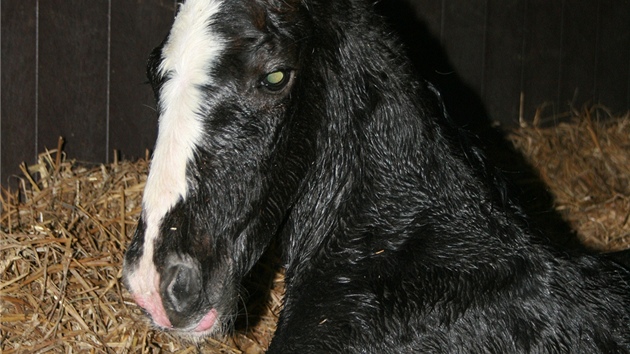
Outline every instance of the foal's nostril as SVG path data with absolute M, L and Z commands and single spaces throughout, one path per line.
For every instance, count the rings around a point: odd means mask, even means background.
M 165 296 L 168 302 L 172 305 L 172 309 L 179 314 L 185 315 L 189 311 L 193 309 L 199 297 L 202 288 L 201 279 L 201 275 L 197 267 L 186 264 L 178 264 L 169 268 L 168 273 L 167 285 L 165 289 Z

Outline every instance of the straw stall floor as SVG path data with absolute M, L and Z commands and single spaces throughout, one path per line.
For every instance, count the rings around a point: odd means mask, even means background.
M 538 172 L 540 178 L 549 189 L 555 200 L 555 208 L 576 232 L 579 240 L 589 248 L 604 251 L 622 250 L 630 247 L 630 113 L 620 117 L 614 117 L 603 107 L 593 107 L 572 113 L 572 120 L 548 128 L 525 127 L 512 131 L 508 138 Z
M 232 335 L 218 340 L 208 339 L 196 343 L 153 329 L 120 282 L 123 254 L 134 230 L 141 206 L 141 193 L 145 184 L 148 167 L 148 161 L 121 162 L 89 168 L 68 160 L 57 149 L 41 154 L 38 164 L 29 167 L 22 182 L 19 201 L 16 194 L 3 191 L 0 224 L 0 352 L 8 354 L 19 353 L 260 353 L 266 349 L 273 334 L 283 295 L 283 274 L 273 254 L 250 279 L 249 291 L 257 300 L 248 302 L 240 322 L 244 324 Z M 630 119 L 627 115 L 600 121 L 593 118 L 602 111 L 586 110 L 575 115 L 572 121 L 549 128 L 525 127 L 512 131 L 507 137 L 538 171 L 556 199 L 555 206 L 586 245 L 601 250 L 625 249 L 630 245 Z

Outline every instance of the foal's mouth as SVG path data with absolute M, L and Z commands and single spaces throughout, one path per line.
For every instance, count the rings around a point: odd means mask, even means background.
M 202 317 L 193 330 L 193 333 L 197 335 L 204 336 L 209 334 L 213 332 L 218 319 L 218 313 L 216 309 L 212 309 Z
M 134 295 L 133 299 L 152 322 L 154 325 L 163 330 L 167 330 L 181 333 L 191 335 L 195 337 L 204 337 L 216 332 L 216 328 L 218 328 L 219 316 L 217 309 L 213 308 L 208 311 L 200 319 L 185 326 L 179 327 L 173 325 L 160 301 L 156 302 L 155 297 L 147 296 Z

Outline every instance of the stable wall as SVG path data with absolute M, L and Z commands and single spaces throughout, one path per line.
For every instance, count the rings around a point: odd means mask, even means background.
M 142 158 L 153 145 L 158 131 L 152 91 L 146 83 L 144 64 L 151 49 L 160 43 L 167 33 L 175 12 L 175 0 L 0 0 L 0 185 L 14 184 L 19 162 L 34 163 L 39 152 L 56 148 L 59 135 L 66 139 L 65 151 L 71 158 L 94 163 L 111 162 L 117 149 L 125 159 Z M 519 120 L 531 121 L 538 107 L 544 106 L 543 115 L 550 116 L 587 104 L 603 104 L 616 113 L 630 109 L 630 0 L 383 0 L 378 7 L 400 34 L 419 72 L 441 89 L 450 110 L 460 124 L 473 126 L 498 121 L 507 126 L 518 124 Z

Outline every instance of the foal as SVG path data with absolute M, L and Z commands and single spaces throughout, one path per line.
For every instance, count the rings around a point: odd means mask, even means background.
M 143 211 L 125 259 L 124 277 L 127 288 L 159 327 L 204 337 L 230 328 L 236 309 L 239 284 L 274 238 L 280 238 L 286 267 L 286 302 L 269 352 L 280 353 L 483 353 L 630 352 L 630 273 L 604 256 L 574 254 L 558 249 L 531 229 L 519 206 L 506 195 L 504 186 L 487 166 L 480 151 L 467 143 L 450 127 L 438 93 L 429 84 L 415 79 L 403 52 L 366 0 L 187 0 L 182 3 L 169 36 L 150 56 L 148 71 L 159 107 L 159 132 L 143 200 Z

